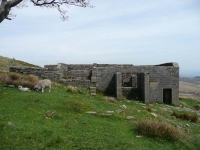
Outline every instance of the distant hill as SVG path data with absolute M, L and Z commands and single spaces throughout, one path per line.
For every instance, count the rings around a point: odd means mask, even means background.
M 188 77 L 180 77 L 180 81 L 182 81 L 196 84 L 200 84 L 200 78 L 194 77 L 196 78 Z
M 9 66 L 26 66 L 33 67 L 37 67 L 42 68 L 39 66 L 35 65 L 25 62 L 19 60 L 11 59 L 6 57 L 0 56 L 0 73 L 4 73 L 9 72 Z

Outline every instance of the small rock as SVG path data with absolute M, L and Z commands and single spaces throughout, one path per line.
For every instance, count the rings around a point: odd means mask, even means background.
M 114 113 L 114 111 L 107 111 L 105 112 L 109 114 Z
M 182 123 L 180 123 L 182 122 L 178 123 L 180 127 L 182 127 Z
M 153 113 L 150 114 L 154 116 L 154 118 L 157 118 L 157 114 Z
M 118 109 L 120 110 L 116 110 L 117 113 L 120 113 L 124 110 Z
M 136 138 L 143 138 L 143 136 L 141 136 L 137 135 Z
M 8 122 L 9 127 L 10 126 L 14 126 L 14 123 L 12 122 Z
M 128 116 L 125 118 L 130 119 L 134 119 L 136 117 L 132 116 Z
M 89 114 L 97 114 L 97 112 L 93 111 L 89 111 L 85 113 Z
M 124 109 L 128 108 L 125 106 L 127 105 L 121 105 L 120 107 Z
M 185 125 L 190 128 L 190 125 L 188 124 Z

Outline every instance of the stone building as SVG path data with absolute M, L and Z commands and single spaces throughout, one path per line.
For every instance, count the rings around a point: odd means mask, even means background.
M 27 74 L 32 74 L 37 75 L 44 78 L 48 78 L 57 82 L 61 82 L 68 85 L 81 86 L 90 88 L 92 95 L 95 95 L 97 90 L 103 92 L 107 95 L 115 96 L 118 98 L 126 97 L 129 99 L 138 99 L 142 100 L 146 103 L 153 102 L 159 102 L 167 104 L 178 103 L 179 95 L 179 67 L 177 63 L 168 63 L 157 65 L 151 65 L 135 66 L 131 64 L 74 64 L 69 64 L 59 63 L 56 65 L 45 65 L 44 68 L 21 67 L 11 66 L 10 68 L 10 72 L 15 72 Z

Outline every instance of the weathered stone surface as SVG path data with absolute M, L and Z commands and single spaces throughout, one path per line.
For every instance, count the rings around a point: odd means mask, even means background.
M 150 65 L 136 66 L 129 64 L 73 64 L 69 64 L 59 63 L 56 65 L 45 65 L 44 68 L 38 68 L 22 66 L 10 66 L 10 72 L 14 72 L 26 74 L 31 74 L 50 79 L 54 81 L 63 83 L 68 85 L 79 86 L 83 86 L 89 88 L 91 84 L 96 87 L 96 91 L 100 91 L 110 95 L 115 96 L 119 99 L 125 97 L 129 99 L 142 99 L 145 103 L 156 102 L 163 102 L 167 104 L 178 103 L 179 97 L 179 67 L 177 63 L 167 63 L 159 65 Z M 95 91 L 91 89 L 91 94 L 95 96 Z
M 117 113 L 120 113 L 124 110 L 118 109 L 120 110 L 116 110 Z
M 97 112 L 93 111 L 89 111 L 85 113 L 89 114 L 97 114 Z
M 120 108 L 126 109 L 127 108 L 126 105 L 121 105 Z
M 114 111 L 106 111 L 106 113 L 110 114 L 114 113 Z
M 157 118 L 157 114 L 153 113 L 150 114 L 155 118 Z
M 132 116 L 128 116 L 125 118 L 130 119 L 134 119 L 136 117 Z

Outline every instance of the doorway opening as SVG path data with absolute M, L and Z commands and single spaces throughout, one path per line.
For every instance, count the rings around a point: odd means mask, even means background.
M 163 89 L 163 103 L 166 104 L 172 104 L 172 89 Z

